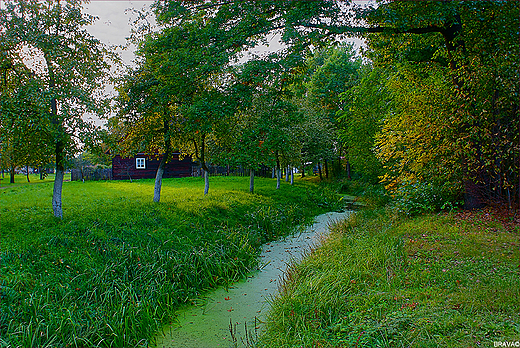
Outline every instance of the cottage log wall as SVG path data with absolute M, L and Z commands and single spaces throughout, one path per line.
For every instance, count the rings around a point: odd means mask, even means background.
M 138 154 L 134 157 L 128 158 L 123 158 L 118 155 L 113 158 L 112 163 L 112 178 L 115 180 L 122 180 L 150 178 L 155 178 L 160 162 L 161 157 L 156 157 Z M 182 160 L 178 159 L 180 154 L 176 153 L 171 155 L 170 161 L 166 165 L 165 171 L 162 178 L 175 178 L 192 176 L 192 162 L 191 158 L 187 156 Z M 145 158 L 145 169 L 136 169 L 136 158 Z

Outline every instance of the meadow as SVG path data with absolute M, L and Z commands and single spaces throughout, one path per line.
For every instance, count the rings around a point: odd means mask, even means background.
M 261 244 L 296 231 L 294 227 L 310 223 L 313 217 L 328 210 L 336 209 L 339 203 L 336 194 L 312 182 L 299 180 L 292 186 L 286 184 L 275 191 L 275 180 L 256 178 L 255 195 L 248 192 L 249 177 L 212 177 L 209 196 L 203 196 L 203 182 L 200 178 L 164 179 L 161 203 L 152 203 L 153 180 L 97 182 L 65 182 L 63 192 L 64 219 L 53 218 L 51 205 L 52 181 L 14 184 L 0 189 L 0 346 L 135 347 L 153 345 L 154 334 L 163 324 L 174 320 L 176 308 L 197 299 L 206 290 L 235 281 L 257 267 L 257 255 Z
M 520 288 L 519 266 L 518 219 L 503 219 L 491 210 L 430 214 L 414 217 L 397 216 L 389 207 L 360 210 L 349 219 L 335 226 L 330 237 L 299 264 L 292 265 L 280 294 L 274 301 L 266 326 L 267 330 L 260 340 L 259 347 L 494 347 L 496 342 L 520 342 L 520 305 L 518 299 Z

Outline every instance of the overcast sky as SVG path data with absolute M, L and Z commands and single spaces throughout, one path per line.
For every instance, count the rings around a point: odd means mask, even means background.
M 136 17 L 130 9 L 149 9 L 153 1 L 133 0 L 105 1 L 94 0 L 85 5 L 85 12 L 95 16 L 99 18 L 94 25 L 88 27 L 89 32 L 106 44 L 111 45 L 125 45 L 131 32 L 132 22 Z M 133 49 L 131 48 L 123 52 L 123 58 L 125 62 L 130 63 L 133 59 Z M 274 50 L 280 47 L 275 36 L 269 50 Z M 361 45 L 361 41 L 357 39 L 353 40 L 356 50 Z M 253 50 L 257 53 L 267 50 L 266 46 Z M 371 0 L 359 0 L 355 3 L 371 3 Z
M 94 25 L 87 27 L 89 32 L 104 43 L 110 45 L 127 45 L 127 38 L 131 35 L 132 22 L 137 17 L 133 13 L 132 9 L 140 10 L 145 9 L 149 9 L 153 1 L 136 1 L 132 0 L 104 1 L 94 0 L 89 3 L 84 5 L 86 13 L 93 15 L 99 18 Z M 123 53 L 123 58 L 128 64 L 133 58 L 133 53 L 131 48 Z

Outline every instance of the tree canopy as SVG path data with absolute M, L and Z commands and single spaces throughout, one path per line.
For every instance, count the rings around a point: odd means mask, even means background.
M 208 174 L 210 164 L 243 166 L 253 171 L 263 166 L 295 166 L 345 158 L 347 167 L 371 182 L 383 181 L 390 190 L 416 182 L 447 182 L 454 195 L 465 195 L 466 207 L 518 195 L 518 133 L 510 130 L 518 128 L 518 9 L 512 1 L 378 1 L 374 6 L 348 1 L 240 1 L 206 0 L 157 1 L 154 6 L 158 29 L 138 35 L 137 65 L 118 80 L 118 115 L 108 122 L 118 152 L 131 154 L 141 151 L 163 156 L 163 167 L 173 150 L 194 157 Z M 1 133 L 2 166 L 34 163 L 48 160 L 50 147 L 59 172 L 64 170 L 65 158 L 78 150 L 78 145 L 92 140 L 96 133 L 83 115 L 87 112 L 102 112 L 96 93 L 108 68 L 106 49 L 83 29 L 94 19 L 81 13 L 81 2 L 43 3 L 35 1 L 8 2 L 0 17 L 3 28 L 1 66 L 3 74 Z M 282 50 L 245 60 L 246 51 L 270 40 L 275 35 L 284 43 Z M 40 70 L 34 71 L 24 64 L 21 55 L 24 47 L 42 56 Z M 363 62 L 344 42 L 346 37 L 364 37 Z M 160 201 L 161 174 L 158 170 L 154 200 Z M 55 193 L 55 215 L 60 215 L 59 183 Z M 25 125 L 16 132 L 8 132 L 7 127 L 16 124 Z M 13 97 L 25 103 L 11 103 Z
M 93 17 L 82 13 L 81 1 L 45 2 L 30 0 L 28 1 L 7 1 L 4 8 L 0 10 L 0 26 L 2 30 L 2 46 L 4 66 L 15 69 L 17 74 L 25 74 L 31 76 L 21 81 L 28 92 L 22 98 L 30 108 L 16 116 L 32 114 L 31 121 L 35 123 L 38 130 L 45 130 L 48 136 L 44 139 L 39 139 L 39 147 L 52 148 L 56 165 L 56 177 L 52 204 L 55 217 L 63 217 L 61 198 L 62 185 L 67 156 L 73 156 L 81 144 L 88 143 L 95 135 L 93 123 L 84 117 L 88 113 L 103 113 L 99 89 L 103 87 L 110 70 L 109 53 L 101 42 L 89 34 L 84 27 L 92 23 Z M 19 58 L 23 55 L 27 56 L 27 51 L 40 62 L 29 67 Z M 32 95 L 37 97 L 29 99 Z

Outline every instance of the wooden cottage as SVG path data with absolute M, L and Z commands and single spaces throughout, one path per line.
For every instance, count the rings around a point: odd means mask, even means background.
M 134 157 L 126 158 L 116 155 L 112 160 L 112 176 L 113 180 L 130 180 L 148 178 L 155 178 L 158 167 L 160 163 L 161 157 L 144 154 L 138 154 Z M 175 153 L 171 155 L 169 162 L 166 164 L 166 168 L 162 178 L 172 178 L 187 177 L 192 175 L 192 167 L 193 163 L 191 157 L 187 156 L 180 160 L 179 153 Z

